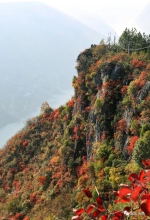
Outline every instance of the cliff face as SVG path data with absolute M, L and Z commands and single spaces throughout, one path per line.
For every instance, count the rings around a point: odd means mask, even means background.
M 149 106 L 150 74 L 150 68 L 149 61 L 146 54 L 134 54 L 130 55 L 123 52 L 117 53 L 108 49 L 107 45 L 93 45 L 88 49 L 82 52 L 77 58 L 77 68 L 78 76 L 73 78 L 74 96 L 65 105 L 53 110 L 46 104 L 42 106 L 42 110 L 40 115 L 27 121 L 25 127 L 9 141 L 0 153 L 0 210 L 1 216 L 14 216 L 13 219 L 44 219 L 48 216 L 55 219 L 70 219 L 72 208 L 79 204 L 86 205 L 86 201 L 80 189 L 88 187 L 92 189 L 96 185 L 98 190 L 101 192 L 104 201 L 108 199 L 106 194 L 109 190 L 116 189 L 119 184 L 126 181 L 126 174 L 132 171 L 136 172 L 142 164 L 142 158 L 137 156 L 136 152 L 140 152 L 140 140 L 144 140 L 145 135 L 150 129 L 149 122 L 150 110 Z M 146 139 L 143 151 L 146 149 L 148 141 Z M 144 158 L 150 158 L 150 153 L 146 153 Z

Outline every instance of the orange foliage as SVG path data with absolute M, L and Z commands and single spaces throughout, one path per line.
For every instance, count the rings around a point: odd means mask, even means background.
M 122 96 L 123 94 L 124 96 L 127 92 L 127 86 L 125 84 L 121 89 Z
M 83 156 L 82 159 L 82 165 L 77 168 L 77 173 L 78 177 L 82 176 L 83 174 L 87 174 L 88 169 L 87 165 L 87 161 L 85 156 Z
M 150 71 L 150 63 L 146 66 L 146 70 L 149 71 Z
M 13 183 L 14 185 L 16 190 L 19 191 L 21 187 L 20 183 L 16 180 L 15 179 Z
M 49 164 L 52 165 L 57 164 L 59 160 L 59 156 L 55 156 L 50 160 Z
M 130 61 L 130 64 L 135 68 L 142 68 L 146 66 L 146 63 L 142 61 L 137 59 L 134 59 Z
M 22 220 L 29 220 L 29 217 L 27 216 Z
M 55 109 L 54 112 L 54 118 L 57 119 L 59 115 L 58 109 Z
M 74 98 L 73 98 L 69 101 L 68 101 L 67 105 L 72 108 L 74 107 Z
M 38 179 L 40 184 L 43 185 L 45 184 L 47 179 L 46 176 L 40 176 Z
M 37 193 L 35 192 L 31 194 L 30 195 L 30 202 L 32 203 L 36 203 L 37 197 Z

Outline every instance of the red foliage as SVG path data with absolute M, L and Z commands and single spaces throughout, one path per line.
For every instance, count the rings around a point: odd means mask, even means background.
M 87 174 L 87 169 L 88 171 L 87 164 L 86 157 L 83 156 L 82 159 L 82 165 L 77 167 L 77 173 L 78 177 L 79 177 L 84 174 Z
M 115 220 L 119 220 L 124 219 L 124 213 L 120 211 L 114 211 L 114 215 L 112 219 Z
M 125 85 L 121 88 L 121 92 L 123 96 L 127 93 L 127 86 Z
M 63 118 L 64 121 L 67 121 L 68 120 L 68 116 L 66 114 Z
M 79 129 L 78 126 L 75 126 L 73 130 L 75 134 Z
M 19 191 L 21 187 L 20 183 L 16 180 L 15 179 L 13 183 L 14 185 L 16 190 Z
M 131 154 L 132 153 L 136 142 L 139 138 L 138 136 L 134 136 L 130 138 L 130 144 L 131 145 L 127 146 L 127 150 L 128 154 Z
M 108 219 L 108 215 L 105 215 L 101 217 L 101 220 L 107 220 Z
M 23 147 L 26 147 L 28 144 L 28 140 L 25 140 L 23 143 Z
M 57 119 L 59 117 L 59 113 L 58 109 L 56 109 L 52 112 L 54 112 L 54 119 Z
M 95 218 L 99 217 L 99 214 L 102 213 L 98 210 L 97 210 L 92 213 L 92 217 Z
M 146 159 L 148 160 L 143 160 L 142 163 L 146 169 L 149 168 L 150 168 L 150 159 Z
M 96 207 L 94 205 L 90 205 L 87 209 L 86 211 L 88 215 L 89 214 L 93 211 L 93 209 Z
M 99 197 L 97 199 L 97 203 L 98 205 L 102 205 L 103 203 L 102 199 Z
M 72 140 L 79 140 L 81 138 L 77 135 L 75 133 L 72 137 Z
M 87 189 L 83 190 L 83 191 L 86 195 L 87 197 L 92 198 L 92 193 Z
M 85 209 L 81 208 L 76 211 L 76 215 L 80 215 L 85 211 L 83 210 Z
M 32 203 L 36 203 L 37 199 L 37 193 L 35 192 L 31 194 L 30 195 L 30 202 Z
M 11 220 L 22 220 L 23 218 L 23 214 L 21 213 L 17 213 L 16 215 L 11 217 Z
M 129 216 L 134 214 L 134 211 L 139 210 L 140 212 L 144 212 L 146 216 L 150 216 L 150 196 L 147 185 L 150 181 L 150 170 L 141 170 L 139 174 L 133 173 L 127 178 L 131 181 L 131 185 L 129 186 L 125 184 L 120 184 L 121 187 L 119 191 L 114 194 L 119 198 L 115 200 L 115 203 L 121 202 L 125 203 L 126 202 L 130 203 L 131 206 L 129 206 L 125 207 L 123 211 L 119 211 L 117 210 L 111 211 L 111 212 L 104 207 L 103 206 L 103 202 L 101 198 L 99 197 L 96 199 L 97 203 L 91 204 L 88 207 L 86 211 L 87 214 L 90 215 L 92 214 L 92 219 L 101 217 L 102 220 L 112 219 L 115 220 L 123 220 L 126 215 Z M 79 209 L 75 216 L 71 219 L 81 219 L 81 216 L 78 215 L 81 215 L 84 211 L 84 209 Z M 90 189 L 87 189 L 83 190 L 87 197 L 91 199 L 92 197 L 92 193 L 88 190 Z M 150 160 L 146 160 L 148 161 L 143 161 L 143 164 L 150 165 Z M 134 207 L 133 203 L 136 203 L 136 210 Z M 137 203 L 138 200 L 138 205 Z M 78 216 L 77 218 L 75 217 Z
M 143 200 L 141 205 L 140 206 L 141 210 L 144 212 L 146 216 L 150 216 L 150 198 L 146 198 L 148 199 Z
M 38 179 L 40 184 L 43 185 L 46 183 L 46 178 L 47 180 L 46 176 L 40 176 Z
M 73 98 L 69 101 L 68 101 L 67 105 L 72 108 L 74 107 L 74 99 Z
M 115 126 L 116 130 L 120 131 L 121 133 L 126 130 L 126 120 L 124 119 L 119 120 L 121 121 L 116 122 Z
M 122 199 L 126 199 L 127 196 L 129 196 L 127 195 L 131 193 L 131 189 L 128 187 L 123 187 L 125 188 L 121 188 L 118 192 L 118 197 L 120 197 Z

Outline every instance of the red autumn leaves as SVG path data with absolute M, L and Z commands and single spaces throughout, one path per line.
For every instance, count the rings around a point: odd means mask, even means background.
M 98 219 L 99 217 L 103 220 L 111 219 L 114 220 L 119 220 L 124 219 L 125 216 L 129 216 L 135 213 L 133 212 L 139 210 L 137 211 L 143 214 L 143 215 L 150 216 L 150 194 L 147 185 L 150 181 L 150 170 L 141 170 L 139 174 L 133 173 L 128 177 L 129 181 L 131 181 L 131 185 L 130 186 L 125 184 L 120 184 L 121 188 L 116 192 L 114 192 L 116 196 L 115 203 L 128 203 L 128 205 L 123 209 L 125 210 L 121 211 L 115 210 L 111 212 L 105 207 L 101 198 L 99 196 L 96 200 L 96 203 L 93 203 L 89 205 L 86 209 L 81 208 L 77 210 L 74 210 L 75 214 L 76 215 L 72 217 L 72 220 L 80 220 L 82 219 L 81 215 L 83 214 L 81 213 L 87 213 L 87 215 L 91 216 L 92 219 Z M 90 190 L 88 189 L 84 189 L 83 191 L 88 198 L 90 199 L 92 198 L 92 194 Z M 150 160 L 146 160 L 142 161 L 146 168 L 150 166 Z
M 22 145 L 24 146 L 22 147 L 26 147 L 28 144 L 28 140 L 25 140 Z
M 100 214 L 101 214 L 106 211 L 105 207 L 103 206 L 103 202 L 101 198 L 99 196 L 96 200 L 96 203 L 94 203 L 88 206 L 88 208 L 86 210 L 81 208 L 77 210 L 72 210 L 74 211 L 76 215 L 72 217 L 72 220 L 81 220 L 81 215 L 84 211 L 85 212 L 89 215 L 90 213 L 92 216 L 92 218 L 96 218 L 100 216 Z M 86 195 L 88 198 L 92 198 L 92 194 L 89 189 L 86 189 L 82 191 L 86 194 Z M 103 217 L 103 220 L 107 219 L 105 215 L 101 216 Z
M 138 202 L 139 207 L 137 208 L 145 213 L 145 215 L 150 216 L 150 194 L 148 193 L 148 189 L 146 184 L 150 181 L 150 170 L 145 171 L 141 170 L 139 175 L 138 175 L 134 173 L 130 175 L 128 179 L 132 182 L 131 186 L 122 187 L 118 192 L 118 194 L 119 200 L 116 200 L 116 202 Z
M 87 189 L 82 191 L 86 194 L 86 195 L 88 198 L 92 198 L 92 193 Z

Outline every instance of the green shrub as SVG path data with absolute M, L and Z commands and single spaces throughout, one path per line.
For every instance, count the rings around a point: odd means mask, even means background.
M 146 131 L 141 138 L 139 138 L 135 145 L 134 151 L 133 153 L 133 157 L 136 163 L 141 167 L 143 167 L 142 160 L 145 160 L 150 158 L 150 131 Z

